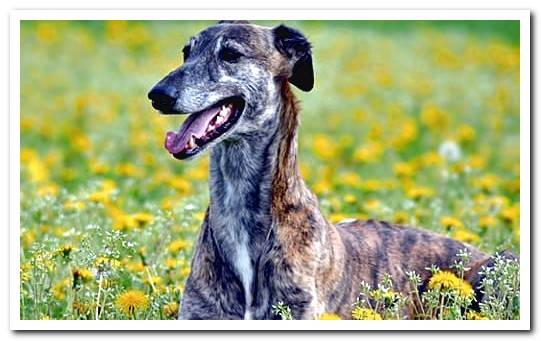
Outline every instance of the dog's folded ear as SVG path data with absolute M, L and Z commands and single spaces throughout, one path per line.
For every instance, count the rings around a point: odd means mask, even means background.
M 280 25 L 272 29 L 272 33 L 274 38 L 274 44 L 278 51 L 288 58 L 292 65 L 290 75 L 287 81 L 304 91 L 311 91 L 314 85 L 314 75 L 311 52 L 311 45 L 303 34 L 297 30 L 284 25 Z

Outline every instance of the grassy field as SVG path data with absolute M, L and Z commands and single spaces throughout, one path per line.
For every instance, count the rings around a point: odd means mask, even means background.
M 176 127 L 183 118 L 159 116 L 151 107 L 145 95 L 153 84 L 181 62 L 181 48 L 186 40 L 210 22 L 61 22 L 23 22 L 21 24 L 21 184 L 20 319 L 175 319 L 185 279 L 189 273 L 192 248 L 207 205 L 208 154 L 191 163 L 173 160 L 162 146 L 166 130 Z M 423 227 L 472 244 L 488 252 L 510 249 L 519 254 L 519 65 L 518 22 L 361 22 L 290 22 L 307 34 L 314 46 L 316 85 L 311 93 L 297 93 L 303 104 L 299 141 L 301 168 L 310 188 L 318 194 L 322 209 L 333 223 L 348 217 L 380 219 Z M 372 318 L 376 315 L 358 314 L 354 318 Z

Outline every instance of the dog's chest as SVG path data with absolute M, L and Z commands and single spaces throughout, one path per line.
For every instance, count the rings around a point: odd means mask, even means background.
M 243 218 L 244 214 L 240 212 L 237 214 L 221 214 L 219 222 L 215 221 L 214 225 L 217 236 L 217 242 L 222 250 L 223 256 L 230 265 L 241 283 L 244 291 L 245 305 L 244 319 L 251 319 L 251 313 L 250 308 L 253 302 L 252 291 L 253 293 L 254 269 L 253 252 L 250 247 L 250 236 L 247 229 L 251 227 L 245 225 L 252 220 Z

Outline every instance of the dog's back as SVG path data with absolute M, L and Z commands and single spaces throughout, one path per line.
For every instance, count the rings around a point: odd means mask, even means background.
M 406 226 L 391 224 L 383 221 L 367 220 L 369 221 L 349 220 L 336 225 L 336 229 L 339 235 L 346 255 L 341 275 L 337 280 L 339 284 L 327 300 L 327 309 L 338 312 L 343 318 L 351 318 L 351 307 L 359 295 L 360 287 L 352 288 L 352 284 L 358 286 L 363 281 L 376 289 L 386 274 L 390 275 L 393 281 L 393 289 L 405 295 L 410 295 L 413 289 L 408 279 L 407 272 L 414 271 L 420 276 L 422 285 L 419 290 L 424 292 L 431 274 L 429 267 L 433 265 L 440 269 L 453 271 L 452 265 L 459 260 L 458 253 L 465 249 L 471 254 L 470 261 L 466 266 L 470 269 L 466 274 L 465 279 L 471 282 L 476 297 L 479 301 L 482 297 L 479 286 L 481 278 L 479 272 L 484 264 L 490 266 L 490 256 L 474 247 L 454 240 L 435 233 Z M 512 258 L 517 258 L 511 253 L 506 253 Z

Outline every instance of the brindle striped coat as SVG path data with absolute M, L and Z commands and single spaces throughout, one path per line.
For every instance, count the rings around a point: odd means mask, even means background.
M 187 280 L 179 315 L 179 319 L 275 319 L 271 306 L 281 301 L 288 305 L 295 319 L 312 319 L 324 312 L 334 313 L 348 319 L 362 280 L 375 287 L 386 273 L 392 276 L 396 290 L 408 295 L 410 290 L 405 272 L 412 270 L 418 273 L 426 284 L 429 274 L 426 268 L 433 264 L 447 270 L 455 262 L 457 251 L 466 248 L 472 253 L 471 270 L 466 276 L 476 285 L 479 280 L 478 269 L 489 260 L 488 255 L 475 248 L 427 231 L 376 221 L 350 221 L 333 225 L 321 214 L 317 199 L 306 186 L 299 172 L 296 140 L 300 109 L 290 89 L 289 82 L 306 91 L 313 87 L 313 74 L 310 44 L 300 32 L 282 25 L 273 29 L 244 23 L 227 23 L 212 26 L 190 42 L 190 55 L 183 66 L 167 76 L 158 85 L 173 84 L 179 94 L 170 110 L 181 112 L 194 112 L 220 98 L 220 92 L 230 96 L 232 89 L 240 91 L 247 104 L 239 122 L 225 138 L 211 146 L 210 165 L 210 202 L 193 255 L 192 270 Z M 215 52 L 230 38 L 251 57 L 241 63 L 227 64 L 216 60 Z
M 398 291 L 408 294 L 410 290 L 405 272 L 414 269 L 426 283 L 430 272 L 426 268 L 433 264 L 443 269 L 450 269 L 459 250 L 466 248 L 472 253 L 471 273 L 469 277 L 474 278 L 478 269 L 488 261 L 488 255 L 475 248 L 427 231 L 372 220 L 364 221 L 349 221 L 333 225 L 324 218 L 319 209 L 317 199 L 306 187 L 298 169 L 296 149 L 296 132 L 298 124 L 298 108 L 286 82 L 282 91 L 283 102 L 277 139 L 276 164 L 272 173 L 271 187 L 266 195 L 270 196 L 270 223 L 267 229 L 261 228 L 256 237 L 262 237 L 253 246 L 255 251 L 252 259 L 254 270 L 250 307 L 246 307 L 244 287 L 223 252 L 207 213 L 199 239 L 196 245 L 191 274 L 186 285 L 186 293 L 182 305 L 181 318 L 194 319 L 244 319 L 248 308 L 251 312 L 251 317 L 257 319 L 268 319 L 277 318 L 272 312 L 271 305 L 283 301 L 290 307 L 295 318 L 310 319 L 323 312 L 335 312 L 345 319 L 351 318 L 351 309 L 359 293 L 359 284 L 364 281 L 375 287 L 385 274 L 391 275 Z

